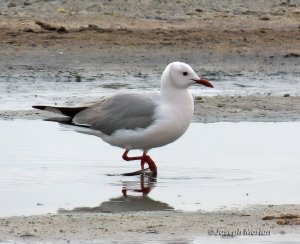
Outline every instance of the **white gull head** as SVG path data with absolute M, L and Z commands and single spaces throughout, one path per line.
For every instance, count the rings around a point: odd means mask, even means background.
M 213 87 L 207 80 L 200 78 L 188 64 L 181 62 L 172 62 L 166 67 L 162 75 L 161 82 L 161 88 L 164 89 L 173 89 L 171 88 L 178 89 L 186 89 L 190 86 L 198 83 L 199 84 L 209 87 Z

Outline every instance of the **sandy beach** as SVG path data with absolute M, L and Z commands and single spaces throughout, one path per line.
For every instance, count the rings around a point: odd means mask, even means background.
M 32 110 L 31 106 L 35 104 L 66 105 L 75 105 L 95 99 L 102 99 L 117 92 L 142 90 L 150 91 L 159 89 L 159 79 L 165 65 L 178 60 L 191 64 L 196 72 L 208 78 L 215 85 L 215 91 L 193 90 L 195 101 L 195 111 L 193 122 L 209 123 L 218 122 L 283 122 L 300 121 L 300 23 L 300 1 L 232 1 L 228 0 L 220 1 L 170 1 L 130 0 L 122 2 L 116 1 L 70 1 L 6 0 L 0 2 L 0 120 L 38 120 L 51 117 L 50 113 Z M 300 234 L 300 208 L 299 204 L 269 205 L 253 205 L 240 209 L 187 212 L 180 211 L 113 213 L 73 213 L 6 217 L 0 219 L 0 243 L 10 240 L 22 243 L 94 243 L 117 241 L 147 241 L 188 243 L 202 236 L 215 236 L 220 239 L 218 230 L 232 231 L 236 229 L 261 229 L 270 231 L 271 235 Z
M 108 241 L 141 242 L 152 241 L 162 243 L 169 241 L 172 243 L 187 243 L 200 236 L 216 236 L 221 241 L 223 237 L 233 238 L 236 236 L 229 233 L 236 230 L 246 230 L 257 231 L 261 230 L 261 236 L 267 236 L 269 231 L 273 235 L 300 234 L 300 230 L 298 225 L 300 220 L 299 215 L 300 205 L 291 205 L 271 206 L 252 206 L 246 209 L 240 210 L 217 211 L 211 212 L 147 212 L 112 214 L 105 214 L 93 213 L 53 215 L 22 217 L 15 217 L 0 219 L 1 226 L 0 228 L 2 240 L 14 240 L 32 243 L 52 242 L 57 243 L 79 243 Z M 253 234 L 253 238 L 258 237 L 260 234 Z

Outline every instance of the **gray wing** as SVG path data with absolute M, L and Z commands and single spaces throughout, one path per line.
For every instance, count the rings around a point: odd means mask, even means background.
M 108 98 L 104 102 L 93 105 L 88 108 L 83 110 L 74 116 L 73 121 L 74 124 L 82 125 L 90 127 L 92 129 L 99 130 L 103 133 L 109 135 L 120 129 L 128 129 L 133 130 L 139 128 L 145 128 L 151 125 L 154 120 L 154 116 L 155 110 L 157 106 L 157 101 L 154 100 L 153 96 L 148 95 L 134 94 L 121 94 Z

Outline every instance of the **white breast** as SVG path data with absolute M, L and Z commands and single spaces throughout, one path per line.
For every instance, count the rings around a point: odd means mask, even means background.
M 164 100 L 160 101 L 160 103 L 156 111 L 156 119 L 152 125 L 145 129 L 129 130 L 120 130 L 116 132 L 110 136 L 105 136 L 101 138 L 111 144 L 120 147 L 128 149 L 139 149 L 148 150 L 152 148 L 163 146 L 170 143 L 174 141 L 184 134 L 188 127 L 191 121 L 193 115 L 194 107 L 193 99 L 190 93 L 188 91 L 185 93 L 180 95 L 180 97 L 171 102 L 170 100 L 166 101 Z

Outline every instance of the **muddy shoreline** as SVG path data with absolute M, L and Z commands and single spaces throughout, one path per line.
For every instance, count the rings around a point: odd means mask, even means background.
M 294 96 L 273 97 L 263 96 L 221 96 L 209 97 L 197 96 L 195 99 L 195 109 L 193 122 L 209 123 L 220 122 L 239 122 L 243 121 L 260 122 L 279 122 L 300 121 L 300 97 Z M 57 116 L 57 115 L 48 112 L 35 110 L 0 110 L 0 119 L 8 120 L 21 119 L 45 119 Z

